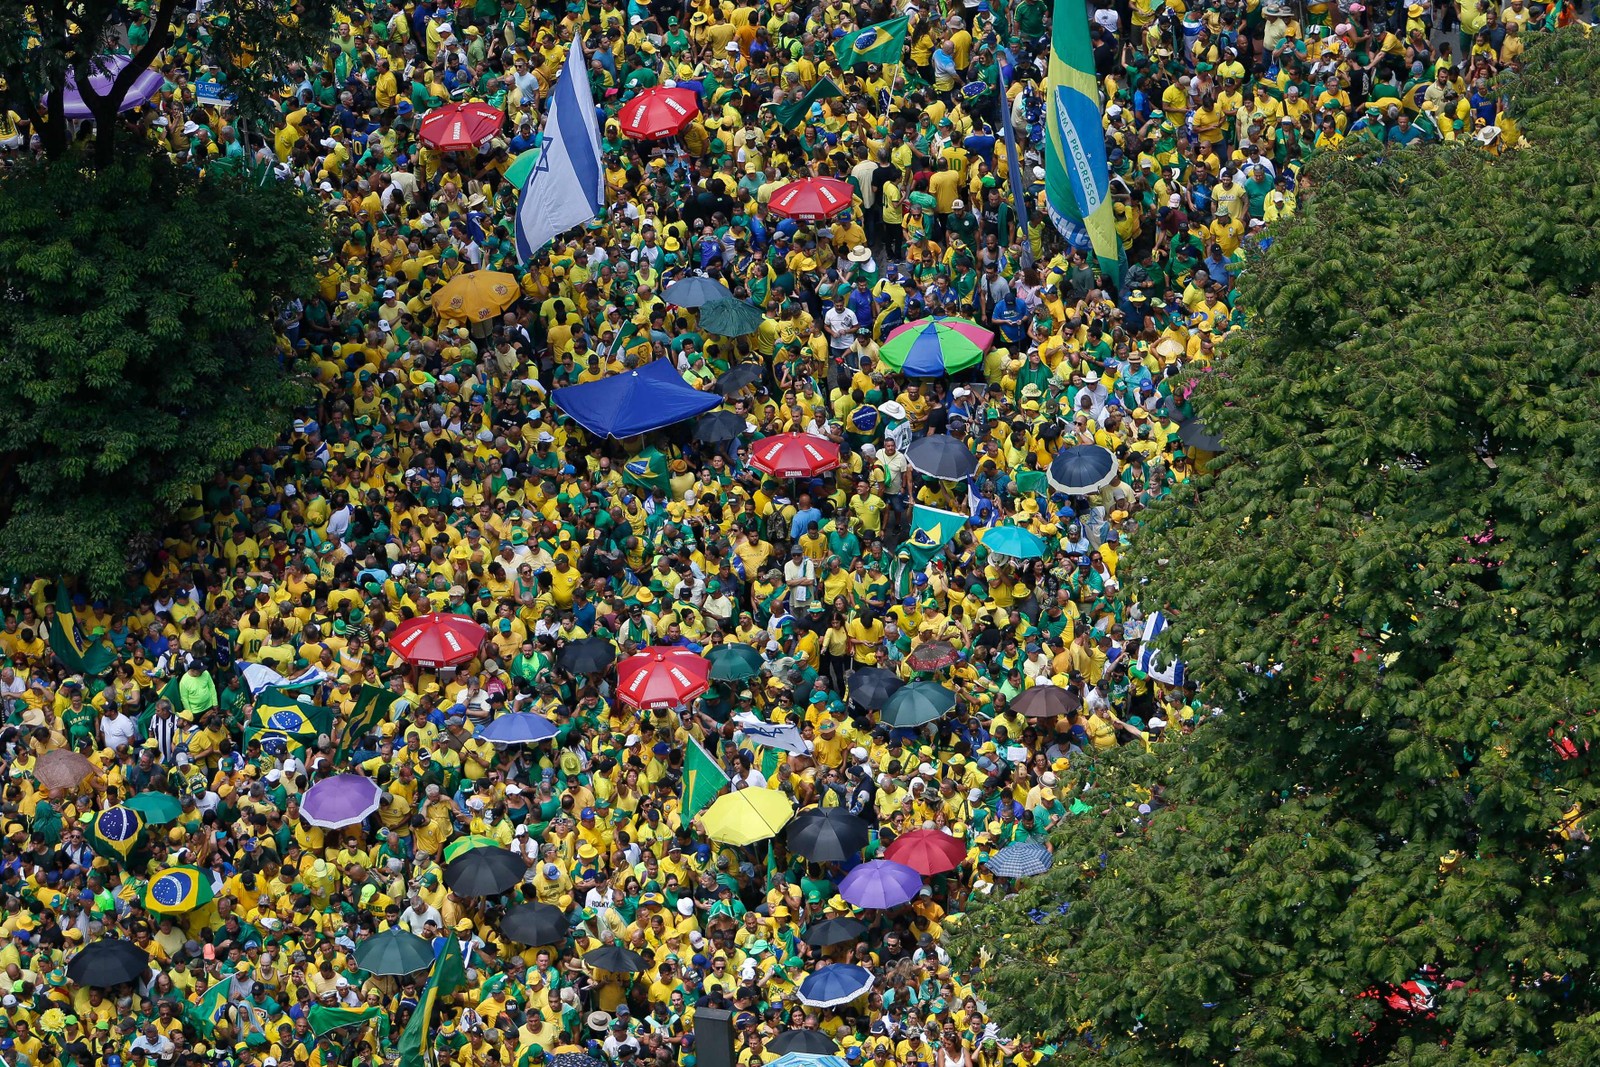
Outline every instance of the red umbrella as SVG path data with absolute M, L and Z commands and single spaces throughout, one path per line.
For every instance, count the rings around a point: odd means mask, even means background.
M 904 834 L 889 845 L 884 854 L 886 858 L 912 868 L 925 877 L 954 870 L 966 858 L 967 850 L 962 841 L 938 829 L 917 829 Z
M 423 119 L 419 129 L 419 138 L 430 146 L 443 151 L 461 150 L 474 147 L 490 139 L 500 131 L 505 117 L 501 110 L 480 102 L 461 102 L 442 106 L 432 111 Z
M 618 114 L 622 133 L 628 138 L 638 140 L 654 140 L 678 135 L 688 126 L 699 112 L 697 96 L 693 90 L 674 87 L 652 87 L 642 92 L 624 105 Z
M 684 648 L 658 646 L 647 648 L 619 663 L 617 693 L 623 703 L 642 710 L 667 709 L 683 705 L 709 689 L 709 663 L 702 657 Z
M 778 217 L 807 221 L 818 221 L 832 218 L 851 207 L 854 189 L 847 181 L 830 178 L 808 177 L 787 184 L 774 192 L 769 202 L 769 210 Z
M 467 617 L 444 613 L 431 613 L 417 616 L 400 624 L 388 641 L 389 648 L 414 667 L 435 668 L 454 666 L 472 660 L 488 635 L 483 626 Z
M 794 478 L 810 478 L 838 467 L 840 462 L 838 445 L 822 437 L 803 433 L 786 433 L 763 439 L 754 445 L 750 462 L 752 467 L 777 477 Z
M 959 658 L 959 652 L 948 642 L 937 641 L 925 643 L 912 650 L 906 660 L 913 670 L 922 671 L 934 671 L 955 663 Z

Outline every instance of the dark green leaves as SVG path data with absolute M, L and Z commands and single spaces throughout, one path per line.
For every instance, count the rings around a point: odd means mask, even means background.
M 302 390 L 284 375 L 270 321 L 283 296 L 306 288 L 322 234 L 313 211 L 297 192 L 276 184 L 262 190 L 179 172 L 164 161 L 140 159 L 95 174 L 73 159 L 8 172 L 0 184 L 0 253 L 12 299 L 0 300 L 0 552 L 0 567 L 20 573 L 82 575 L 103 591 L 121 585 L 129 535 L 158 525 L 221 465 L 275 439 Z

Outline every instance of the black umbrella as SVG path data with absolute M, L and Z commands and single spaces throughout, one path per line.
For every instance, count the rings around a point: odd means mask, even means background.
M 808 944 L 814 947 L 826 947 L 858 941 L 868 931 L 865 923 L 852 917 L 822 920 L 807 927 L 802 935 L 802 939 Z
M 715 383 L 716 392 L 724 396 L 729 396 L 754 383 L 762 377 L 763 371 L 760 363 L 748 362 L 734 367 L 719 377 Z
M 607 669 L 615 660 L 615 647 L 605 638 L 585 638 L 568 642 L 557 655 L 557 664 L 571 675 L 586 675 L 599 673 Z
M 584 963 L 595 969 L 616 973 L 638 973 L 646 970 L 647 962 L 642 956 L 624 947 L 613 944 L 586 953 L 582 958 Z
M 966 444 L 951 435 L 934 435 L 914 439 L 905 452 L 911 467 L 919 472 L 939 480 L 956 481 L 970 477 L 976 469 L 976 458 Z
M 787 840 L 790 850 L 810 860 L 821 863 L 842 862 L 860 853 L 868 845 L 869 829 L 864 821 L 841 808 L 814 808 L 799 813 L 787 828 Z
M 1222 442 L 1220 436 L 1213 433 L 1197 417 L 1180 422 L 1178 438 L 1184 445 L 1198 450 L 1210 452 L 1222 452 Z
M 836 1055 L 839 1051 L 836 1043 L 824 1033 L 818 1030 L 806 1029 L 784 1031 L 768 1042 L 766 1047 L 773 1052 L 779 1054 Z
M 522 881 L 527 869 L 526 864 L 522 858 L 506 849 L 493 847 L 479 847 L 463 853 L 446 865 L 444 875 L 445 885 L 462 897 L 491 897 L 505 893 Z
M 879 711 L 890 697 L 904 684 L 893 672 L 879 668 L 863 668 L 852 672 L 847 678 L 847 692 L 850 700 L 862 708 Z
M 67 966 L 67 977 L 79 986 L 104 989 L 136 981 L 143 977 L 148 969 L 150 960 L 149 954 L 130 941 L 114 939 L 92 942 L 76 955 Z
M 569 927 L 565 914 L 554 905 L 538 902 L 520 904 L 506 911 L 499 930 L 508 938 L 520 944 L 532 946 L 557 944 L 565 941 Z
M 714 411 L 700 418 L 693 433 L 696 441 L 709 444 L 723 443 L 750 432 L 747 426 L 745 417 L 734 412 Z
M 1119 468 L 1113 452 L 1099 445 L 1078 445 L 1064 449 L 1053 458 L 1047 473 L 1047 479 L 1054 488 L 1071 496 L 1084 496 L 1098 491 L 1116 479 Z
M 1053 718 L 1070 714 L 1082 707 L 1082 697 L 1077 691 L 1053 685 L 1042 685 L 1029 688 L 1011 702 L 1011 709 L 1028 718 Z

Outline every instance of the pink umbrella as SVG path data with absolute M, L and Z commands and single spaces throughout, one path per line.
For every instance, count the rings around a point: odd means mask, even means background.
M 896 335 L 910 330 L 924 328 L 930 323 L 943 323 L 971 341 L 986 353 L 992 346 L 995 338 L 993 332 L 970 320 L 952 316 L 936 316 L 902 324 L 890 332 L 885 341 L 893 339 Z

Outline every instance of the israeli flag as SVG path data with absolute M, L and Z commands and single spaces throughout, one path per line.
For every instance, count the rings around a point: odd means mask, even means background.
M 604 174 L 601 162 L 600 133 L 580 43 L 576 38 L 551 93 L 543 131 L 543 153 L 523 184 L 514 229 L 519 262 L 526 264 L 549 242 L 569 229 L 598 218 L 604 206 Z
M 1184 682 L 1184 664 L 1176 659 L 1165 663 L 1164 658 L 1153 647 L 1153 641 L 1166 629 L 1166 621 L 1163 612 L 1156 611 L 1145 620 L 1138 663 L 1139 670 L 1154 681 L 1173 686 L 1182 686 Z
M 332 675 L 318 667 L 309 667 L 293 676 L 285 676 L 267 665 L 250 663 L 239 659 L 236 666 L 253 695 L 257 695 L 269 686 L 284 689 L 296 689 L 316 686 L 333 679 Z

